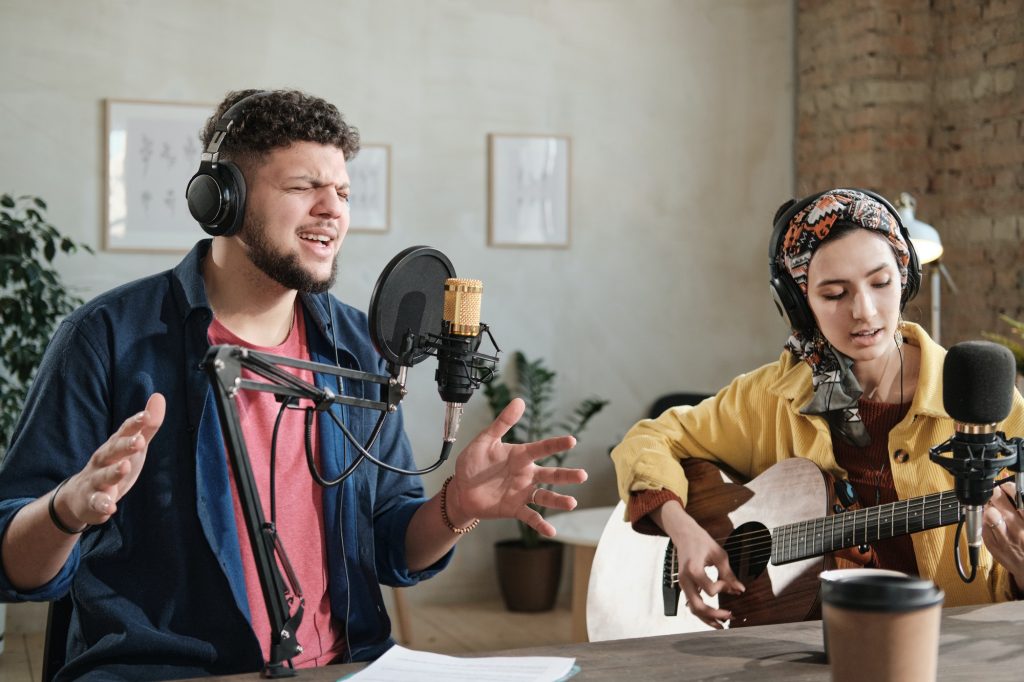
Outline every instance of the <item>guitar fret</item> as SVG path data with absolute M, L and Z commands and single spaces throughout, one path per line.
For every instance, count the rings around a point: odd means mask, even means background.
M 780 526 L 773 542 L 773 558 L 783 562 L 792 561 L 850 547 L 869 544 L 884 539 L 914 533 L 955 522 L 959 517 L 959 505 L 953 492 L 944 492 L 837 514 L 816 519 Z M 929 506 L 938 504 L 938 510 L 934 517 L 929 517 Z
M 786 535 L 785 554 L 790 561 L 792 558 L 792 536 L 791 529 L 787 524 Z
M 848 514 L 844 514 L 843 525 L 843 539 L 844 547 L 852 546 L 852 533 L 848 537 L 847 532 L 847 520 L 850 515 Z
M 953 491 L 938 493 L 808 520 L 782 525 L 771 531 L 771 562 L 777 565 L 816 556 L 846 548 L 870 544 L 877 541 L 956 523 L 959 517 L 959 503 Z
M 787 529 L 787 554 L 791 560 L 797 557 L 796 556 L 794 546 L 794 535 L 793 528 L 792 524 L 788 524 Z
M 830 530 L 829 545 L 830 549 L 834 549 L 836 545 L 835 540 L 835 517 L 829 517 L 830 525 Z
M 786 530 L 788 529 L 784 526 L 780 528 L 780 533 L 782 540 L 780 547 L 783 561 L 788 561 L 789 559 L 788 545 L 787 542 L 788 539 Z

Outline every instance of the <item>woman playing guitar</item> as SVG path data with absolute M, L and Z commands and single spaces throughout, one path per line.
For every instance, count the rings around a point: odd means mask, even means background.
M 636 423 L 613 453 L 620 493 L 635 531 L 668 535 L 678 550 L 678 583 L 690 611 L 710 626 L 720 628 L 735 615 L 728 610 L 729 598 L 750 588 L 738 578 L 722 545 L 684 509 L 691 489 L 681 461 L 704 459 L 748 482 L 780 461 L 795 457 L 808 459 L 833 478 L 850 481 L 862 506 L 873 507 L 950 490 L 954 482 L 946 471 L 929 460 L 928 449 L 950 438 L 955 426 L 943 409 L 941 383 L 945 352 L 920 326 L 902 321 L 901 311 L 920 286 L 920 266 L 899 215 L 884 198 L 864 190 L 836 189 L 785 204 L 775 216 L 769 259 L 772 290 L 793 331 L 779 360 L 737 378 L 716 395 L 696 406 L 671 408 L 657 418 Z M 1024 589 L 1024 516 L 1013 504 L 1012 483 L 997 489 L 985 511 L 984 545 L 976 581 L 965 583 L 958 578 L 951 553 L 956 527 L 949 525 L 877 541 L 864 556 L 874 565 L 931 578 L 945 591 L 947 606 L 1014 599 Z M 1024 399 L 1015 391 L 1011 413 L 1000 428 L 1010 435 L 1024 435 Z M 701 594 L 720 597 L 722 609 L 706 604 Z M 706 572 L 716 568 L 717 580 Z

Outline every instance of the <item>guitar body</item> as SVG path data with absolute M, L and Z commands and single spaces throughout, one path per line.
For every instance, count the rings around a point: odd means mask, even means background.
M 747 590 L 740 596 L 719 595 L 719 606 L 734 613 L 729 627 L 738 627 L 805 620 L 818 617 L 820 613 L 818 573 L 836 566 L 831 556 L 821 556 L 776 566 L 770 562 L 771 543 L 770 530 L 784 524 L 821 517 L 829 513 L 833 497 L 828 478 L 814 463 L 801 457 L 780 461 L 744 486 L 733 482 L 714 465 L 702 460 L 685 460 L 683 466 L 691 486 L 686 510 L 710 535 L 740 557 L 731 567 Z M 680 604 L 680 614 L 686 608 Z
M 728 553 L 731 568 L 747 589 L 741 596 L 702 596 L 708 604 L 732 611 L 729 628 L 820 618 L 818 574 L 824 570 L 866 565 L 874 559 L 873 552 L 858 550 L 877 541 L 957 523 L 962 514 L 955 491 L 945 491 L 862 509 L 854 509 L 832 514 L 837 501 L 831 479 L 809 460 L 794 457 L 777 463 L 745 485 L 735 482 L 712 463 L 691 458 L 682 462 L 690 487 L 686 510 Z M 621 502 L 605 527 L 594 558 L 587 602 L 587 625 L 591 641 L 710 630 L 680 602 L 676 549 L 667 538 L 637 534 L 623 518 L 625 507 Z M 715 568 L 707 571 L 715 579 Z

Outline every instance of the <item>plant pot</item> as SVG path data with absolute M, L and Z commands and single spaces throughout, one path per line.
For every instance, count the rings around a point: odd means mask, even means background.
M 500 589 L 507 609 L 516 612 L 539 612 L 551 610 L 556 602 L 561 575 L 564 544 L 544 540 L 535 547 L 525 547 L 521 540 L 506 540 L 495 543 L 497 570 Z

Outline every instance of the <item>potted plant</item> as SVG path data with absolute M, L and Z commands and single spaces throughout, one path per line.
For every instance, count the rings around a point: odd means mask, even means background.
M 0 462 L 7 451 L 7 443 L 25 404 L 25 398 L 51 335 L 59 320 L 82 302 L 70 293 L 51 264 L 57 252 L 72 253 L 81 248 L 91 253 L 92 249 L 62 236 L 45 218 L 46 203 L 37 197 L 19 197 L 15 199 L 9 195 L 0 195 Z M 7 604 L 0 604 L 0 651 L 3 651 L 3 636 L 6 629 Z
M 13 197 L 4 193 L 0 198 L 0 460 L 4 454 L 16 422 L 21 412 L 29 385 L 54 330 L 59 321 L 83 301 L 70 292 L 53 266 L 54 259 L 58 252 L 69 254 L 81 249 L 93 253 L 89 246 L 76 243 L 63 235 L 45 219 L 46 204 L 41 198 L 29 196 Z
M 507 379 L 496 378 L 483 386 L 492 413 L 496 416 L 516 395 L 526 402 L 524 417 L 508 432 L 504 440 L 510 443 L 530 442 L 565 433 L 578 437 L 592 418 L 608 404 L 608 400 L 592 397 L 578 403 L 568 418 L 556 421 L 553 404 L 556 373 L 548 369 L 541 359 L 531 360 L 517 350 L 507 373 Z M 518 520 L 519 538 L 496 543 L 496 555 L 499 583 L 506 606 L 510 611 L 543 611 L 553 609 L 561 573 L 563 544 L 542 540 L 537 531 Z M 569 450 L 550 455 L 537 461 L 542 466 L 562 466 Z M 545 507 L 532 506 L 543 516 L 548 511 Z M 550 484 L 541 484 L 550 489 Z
M 15 425 L 21 413 L 29 385 L 57 323 L 82 301 L 70 293 L 52 264 L 57 252 L 72 253 L 81 248 L 91 253 L 92 249 L 86 245 L 77 244 L 48 223 L 43 214 L 47 207 L 41 198 L 29 196 L 13 197 L 4 193 L 0 198 L 0 462 L 4 455 Z M 3 636 L 5 632 L 6 604 L 0 604 L 0 652 L 3 652 Z

